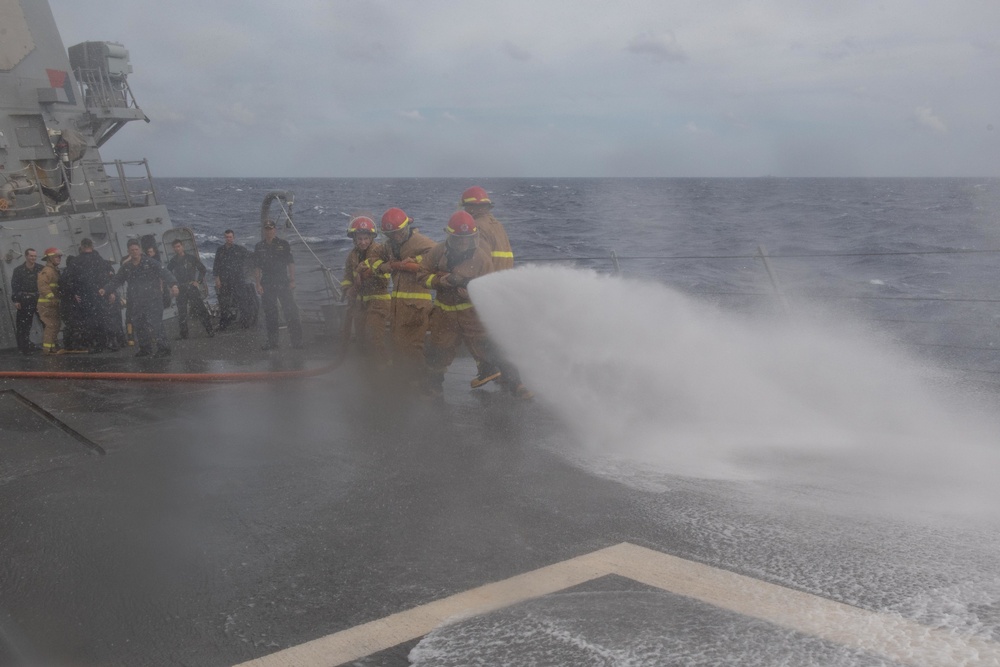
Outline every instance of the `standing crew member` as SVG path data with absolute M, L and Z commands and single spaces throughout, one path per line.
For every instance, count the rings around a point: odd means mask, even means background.
M 179 337 L 184 340 L 189 336 L 188 320 L 188 313 L 189 307 L 193 314 L 200 319 L 208 336 L 213 338 L 214 334 L 211 320 L 211 316 L 204 304 L 202 290 L 207 269 L 196 255 L 186 255 L 182 241 L 178 239 L 173 242 L 172 247 L 175 254 L 168 263 L 167 268 L 174 276 L 178 283 L 178 291 L 176 299 L 178 314 Z
M 391 335 L 393 350 L 393 365 L 408 381 L 417 384 L 424 367 L 424 347 L 432 304 L 431 290 L 417 280 L 416 273 L 424 254 L 434 247 L 435 242 L 421 233 L 411 224 L 412 220 L 401 208 L 390 208 L 381 217 L 381 228 L 387 239 L 381 257 L 369 263 L 372 269 L 392 278 L 393 286 L 391 306 Z
M 19 351 L 23 354 L 29 354 L 37 349 L 30 342 L 30 331 L 36 314 L 39 291 L 38 280 L 38 275 L 43 268 L 37 264 L 37 251 L 32 248 L 27 248 L 24 253 L 25 262 L 13 270 L 11 280 L 12 299 L 15 304 L 16 312 L 16 341 Z
M 301 349 L 303 336 L 297 305 L 294 299 L 295 276 L 294 261 L 288 242 L 276 236 L 276 227 L 273 220 L 267 219 L 264 225 L 264 240 L 256 244 L 254 254 L 255 277 L 257 294 L 261 295 L 267 331 L 267 343 L 262 346 L 263 350 L 278 349 L 279 325 L 278 305 L 279 301 L 287 324 L 293 348 Z
M 99 292 L 102 297 L 128 282 L 128 299 L 132 322 L 138 347 L 135 357 L 165 357 L 171 355 L 171 350 L 167 342 L 163 324 L 164 290 L 176 297 L 179 292 L 176 280 L 173 275 L 156 260 L 143 252 L 139 240 L 131 239 L 127 242 L 128 255 L 115 275 Z M 156 347 L 155 354 L 152 348 L 155 341 Z
M 513 269 L 514 257 L 507 234 L 503 226 L 492 214 L 493 203 L 483 187 L 473 186 L 463 192 L 461 202 L 462 208 L 474 218 L 479 234 L 479 245 L 490 255 L 494 271 Z M 498 367 L 484 366 L 481 361 L 477 360 L 478 374 L 470 383 L 472 388 L 477 388 L 501 377 Z
M 38 314 L 44 328 L 43 337 L 43 352 L 47 354 L 55 354 L 61 352 L 58 348 L 58 336 L 61 328 L 59 286 L 59 265 L 63 256 L 60 250 L 54 247 L 50 247 L 44 252 L 43 259 L 47 263 L 38 274 L 37 281 L 38 296 L 37 304 Z
M 452 215 L 445 230 L 448 236 L 446 241 L 435 246 L 422 259 L 417 276 L 427 287 L 435 289 L 437 298 L 430 322 L 430 338 L 426 358 L 428 383 L 427 387 L 432 396 L 442 393 L 445 372 L 454 359 L 460 342 L 464 342 L 471 355 L 485 364 L 495 365 L 507 370 L 502 361 L 497 358 L 471 300 L 467 288 L 470 281 L 494 271 L 490 257 L 478 242 L 479 232 L 471 215 L 463 210 Z M 509 375 L 511 393 L 520 398 L 530 398 L 531 394 L 513 375 Z
M 216 250 L 213 266 L 216 292 L 218 297 L 220 315 L 219 330 L 224 331 L 236 320 L 238 314 L 241 325 L 244 329 L 256 323 L 257 299 L 247 292 L 252 291 L 245 278 L 246 263 L 250 253 L 244 246 L 235 244 L 235 233 L 231 228 L 224 231 L 225 243 Z
M 371 261 L 378 262 L 384 251 L 382 245 L 374 241 L 377 231 L 374 221 L 369 216 L 355 216 L 349 223 L 347 234 L 353 239 L 354 247 L 346 258 L 344 276 L 341 284 L 344 288 L 344 298 L 348 300 L 355 331 L 362 351 L 371 358 L 378 370 L 385 370 L 390 364 L 389 350 L 386 339 L 390 321 L 391 301 L 388 275 L 371 270 Z
M 95 250 L 92 238 L 83 238 L 79 247 L 80 252 L 62 274 L 61 280 L 68 285 L 63 297 L 72 300 L 72 307 L 75 311 L 75 347 L 97 352 L 108 348 L 110 334 L 107 315 L 107 301 L 97 292 L 113 275 L 106 260 Z

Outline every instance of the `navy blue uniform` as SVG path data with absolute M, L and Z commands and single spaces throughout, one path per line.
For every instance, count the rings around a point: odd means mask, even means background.
M 256 323 L 256 319 L 258 304 L 252 288 L 246 281 L 245 273 L 250 252 L 242 246 L 235 244 L 221 246 L 217 249 L 213 265 L 213 273 L 219 280 L 218 294 L 220 314 L 219 330 L 228 328 L 239 317 L 242 328 L 248 328 Z
M 288 276 L 288 265 L 295 264 L 288 241 L 275 237 L 271 244 L 264 241 L 257 243 L 253 257 L 255 269 L 260 271 L 260 282 L 262 289 L 261 299 L 265 317 L 269 348 L 278 346 L 279 320 L 278 305 L 279 301 L 287 324 L 292 344 L 297 347 L 302 345 L 302 332 L 297 305 L 294 299 Z
M 20 305 L 16 317 L 16 340 L 17 346 L 21 352 L 26 353 L 30 350 L 30 343 L 29 339 L 30 331 L 37 309 L 38 291 L 37 277 L 43 266 L 36 263 L 34 267 L 29 269 L 24 263 L 13 270 L 11 281 L 12 300 Z
M 139 349 L 138 353 L 145 355 L 151 352 L 154 339 L 159 352 L 169 351 L 163 324 L 163 288 L 177 285 L 175 277 L 157 261 L 143 254 L 135 265 L 130 258 L 126 260 L 111 281 L 103 288 L 105 293 L 109 293 L 127 282 L 131 317 Z
M 82 251 L 79 255 L 73 258 L 71 264 L 67 259 L 67 267 L 60 277 L 60 287 L 64 288 L 63 299 L 69 314 L 68 320 L 72 322 L 73 340 L 67 347 L 99 349 L 109 346 L 111 335 L 108 326 L 108 300 L 99 295 L 98 291 L 114 274 L 107 261 L 94 250 L 86 252 Z
M 198 285 L 204 281 L 207 270 L 203 263 L 195 256 L 186 254 L 182 256 L 176 255 L 169 260 L 167 268 L 177 280 L 179 289 L 176 301 L 178 312 L 178 325 L 181 338 L 187 338 L 189 333 L 188 320 L 188 314 L 189 308 L 202 323 L 209 337 L 214 335 L 211 320 L 211 316 L 204 304 L 202 293 Z

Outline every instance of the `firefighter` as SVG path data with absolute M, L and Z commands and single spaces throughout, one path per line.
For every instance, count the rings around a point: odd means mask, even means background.
M 342 284 L 344 289 L 343 298 L 349 302 L 348 317 L 352 323 L 361 349 L 372 361 L 378 370 L 385 370 L 391 365 L 387 336 L 390 320 L 391 298 L 388 275 L 372 269 L 372 263 L 378 262 L 384 251 L 382 244 L 376 243 L 377 229 L 373 218 L 360 214 L 351 219 L 348 226 L 347 235 L 353 239 L 354 247 L 347 256 Z M 343 343 L 347 345 L 350 331 L 348 327 Z
M 462 194 L 461 207 L 474 218 L 479 234 L 479 245 L 490 255 L 494 271 L 504 270 L 513 268 L 514 256 L 507 234 L 503 226 L 492 214 L 493 203 L 485 189 L 479 186 L 468 187 Z M 494 366 L 485 365 L 477 359 L 477 376 L 470 381 L 471 388 L 477 388 L 502 377 L 499 369 Z
M 493 267 L 495 271 L 513 268 L 514 262 L 514 255 L 506 232 L 502 224 L 493 216 L 491 211 L 494 206 L 486 191 L 481 186 L 473 186 L 463 191 L 461 203 L 462 208 L 474 218 L 479 234 L 479 244 L 490 255 Z
M 483 364 L 499 368 L 508 375 L 510 392 L 520 398 L 530 399 L 532 395 L 520 382 L 517 374 L 499 357 L 491 343 L 470 299 L 467 287 L 470 281 L 494 271 L 492 259 L 479 243 L 479 233 L 475 221 L 467 211 L 459 211 L 452 215 L 445 230 L 448 236 L 445 242 L 438 244 L 422 258 L 417 277 L 426 287 L 436 289 L 436 298 L 430 322 L 430 337 L 426 358 L 428 392 L 433 396 L 441 396 L 445 373 L 455 357 L 459 343 L 464 343 L 474 359 Z
M 37 311 L 44 328 L 43 337 L 43 354 L 57 354 L 62 352 L 58 345 L 58 337 L 61 329 L 59 283 L 60 272 L 59 268 L 63 255 L 58 248 L 52 247 L 46 249 L 43 258 L 46 263 L 38 275 L 37 281 L 39 297 L 37 303 Z
M 387 241 L 378 259 L 370 261 L 371 269 L 385 276 L 391 276 L 393 286 L 390 319 L 393 367 L 415 386 L 419 383 L 424 368 L 424 346 L 432 305 L 432 291 L 417 280 L 416 273 L 423 257 L 436 243 L 418 231 L 412 224 L 412 220 L 401 208 L 390 208 L 382 216 L 380 224 Z

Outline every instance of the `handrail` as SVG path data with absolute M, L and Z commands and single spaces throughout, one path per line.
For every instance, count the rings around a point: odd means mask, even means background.
M 131 208 L 160 203 L 147 159 L 129 161 L 117 160 L 106 162 L 95 160 L 80 160 L 69 165 L 61 163 L 49 168 L 33 162 L 19 169 L 0 174 L 0 188 L 8 183 L 14 197 L 12 202 L 8 197 L 6 209 L 1 212 L 4 217 L 20 217 L 28 212 L 56 213 L 68 206 L 74 213 L 82 210 L 125 207 Z M 66 199 L 54 200 L 43 191 L 43 185 L 61 190 L 65 187 Z M 143 173 L 130 176 L 127 172 L 127 167 L 143 167 Z M 143 183 L 145 187 L 135 187 L 132 183 Z M 83 188 L 87 195 L 81 196 Z M 81 174 L 75 177 L 77 169 Z M 56 186 L 46 185 L 54 182 Z

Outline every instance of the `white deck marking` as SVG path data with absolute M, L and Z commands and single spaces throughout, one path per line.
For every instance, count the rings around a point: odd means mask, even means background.
M 929 627 L 896 616 L 869 611 L 627 543 L 622 543 L 429 603 L 237 665 L 237 667 L 335 667 L 425 635 L 447 621 L 479 615 L 612 574 L 852 648 L 862 649 L 907 665 L 1000 666 L 1000 644 Z

